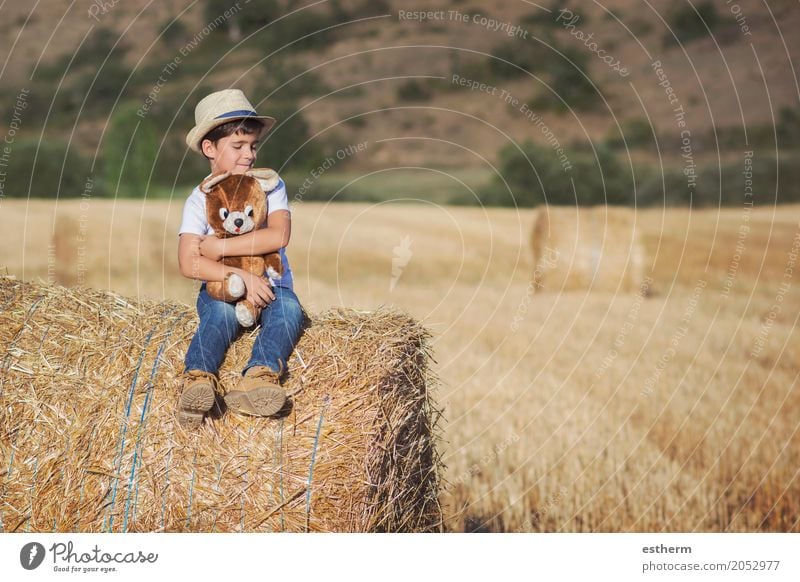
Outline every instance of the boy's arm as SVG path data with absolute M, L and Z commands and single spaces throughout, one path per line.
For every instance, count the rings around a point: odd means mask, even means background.
M 202 243 L 202 253 L 205 258 L 213 259 L 217 257 L 221 258 L 225 256 L 256 256 L 275 252 L 288 245 L 291 234 L 291 218 L 288 210 L 277 210 L 269 214 L 268 223 L 268 228 L 257 229 L 244 235 L 222 239 L 210 236 L 205 238 Z
M 179 239 L 178 257 L 180 272 L 185 277 L 198 280 L 212 281 L 223 281 L 227 273 L 232 271 L 240 274 L 241 269 L 223 264 L 210 259 L 201 255 L 199 247 L 202 236 L 189 233 L 182 233 Z
M 181 233 L 179 243 L 179 264 L 181 273 L 185 276 L 192 279 L 204 280 L 208 282 L 223 281 L 228 272 L 234 272 L 243 278 L 247 291 L 247 299 L 262 308 L 266 307 L 270 302 L 276 299 L 268 280 L 238 268 L 225 265 L 202 256 L 199 251 L 199 243 L 203 238 L 199 235 L 188 233 Z

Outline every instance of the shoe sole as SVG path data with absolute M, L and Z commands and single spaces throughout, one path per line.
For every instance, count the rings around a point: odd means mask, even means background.
M 283 407 L 286 401 L 286 395 L 282 389 L 274 387 L 267 387 L 246 391 L 232 391 L 226 394 L 224 398 L 227 407 L 234 412 L 256 416 L 272 416 L 279 412 Z
M 190 428 L 194 428 L 201 425 L 205 414 L 211 410 L 215 401 L 215 394 L 213 388 L 209 385 L 199 385 L 188 389 L 181 395 L 179 403 L 178 420 L 180 424 Z

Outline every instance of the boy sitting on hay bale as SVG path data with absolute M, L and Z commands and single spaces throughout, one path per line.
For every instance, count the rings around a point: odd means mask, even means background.
M 253 170 L 257 142 L 276 123 L 274 118 L 257 114 L 241 90 L 230 89 L 209 94 L 198 103 L 195 110 L 196 125 L 189 132 L 186 138 L 187 146 L 209 159 L 211 174 L 186 199 L 179 235 L 179 261 L 181 273 L 186 277 L 203 281 L 196 301 L 200 322 L 186 354 L 178 412 L 178 420 L 187 427 L 199 426 L 220 395 L 231 410 L 256 416 L 273 416 L 285 406 L 286 397 L 280 379 L 299 337 L 304 314 L 293 288 L 292 274 L 284 252 L 290 238 L 291 221 L 285 184 L 270 170 L 273 180 L 259 180 L 264 190 L 269 227 L 254 213 L 253 208 L 265 210 L 260 200 L 236 213 L 209 203 L 208 207 L 220 215 L 211 217 L 215 223 L 224 225 L 224 239 L 214 235 L 207 212 L 207 194 L 210 190 L 200 186 L 216 183 L 230 175 L 238 175 L 237 184 L 244 181 L 242 174 L 258 177 L 263 170 Z M 261 329 L 252 349 L 252 354 L 235 389 L 224 393 L 217 375 L 227 350 L 243 327 L 260 321 Z M 253 262 L 271 254 L 281 267 L 279 276 L 273 268 L 265 270 L 263 262 Z M 251 229 L 244 234 L 238 234 L 243 223 Z M 223 289 L 223 300 L 215 299 L 217 289 Z M 250 316 L 242 309 L 240 303 L 249 306 Z M 249 269 L 228 264 L 242 265 L 246 260 Z

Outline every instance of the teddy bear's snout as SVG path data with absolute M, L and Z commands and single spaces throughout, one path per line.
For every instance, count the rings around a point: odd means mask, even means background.
M 244 213 L 240 211 L 233 211 L 228 214 L 223 223 L 224 229 L 228 232 L 236 235 L 243 234 L 252 230 L 254 226 L 254 223 L 252 219 Z

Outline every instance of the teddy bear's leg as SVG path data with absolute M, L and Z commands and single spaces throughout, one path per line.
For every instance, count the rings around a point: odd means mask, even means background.
M 217 300 L 226 301 L 224 288 L 222 282 L 214 281 L 210 281 L 206 283 L 206 291 L 211 298 Z
M 210 297 L 217 300 L 228 302 L 234 301 L 242 297 L 246 291 L 244 283 L 241 277 L 230 272 L 226 277 L 224 281 L 220 282 L 215 281 L 206 283 L 206 290 Z
M 265 270 L 268 276 L 272 280 L 280 280 L 283 273 L 282 262 L 278 253 L 271 253 L 264 256 L 264 260 Z
M 283 273 L 282 264 L 279 253 L 275 252 L 260 257 L 262 270 L 270 280 L 271 284 L 274 281 L 280 280 Z
M 245 295 L 246 289 L 243 279 L 237 274 L 231 272 L 226 275 L 225 282 L 227 293 L 232 299 L 238 299 Z
M 237 319 L 243 327 L 252 327 L 259 319 L 261 310 L 257 307 L 247 300 L 243 300 L 236 303 L 235 311 Z

